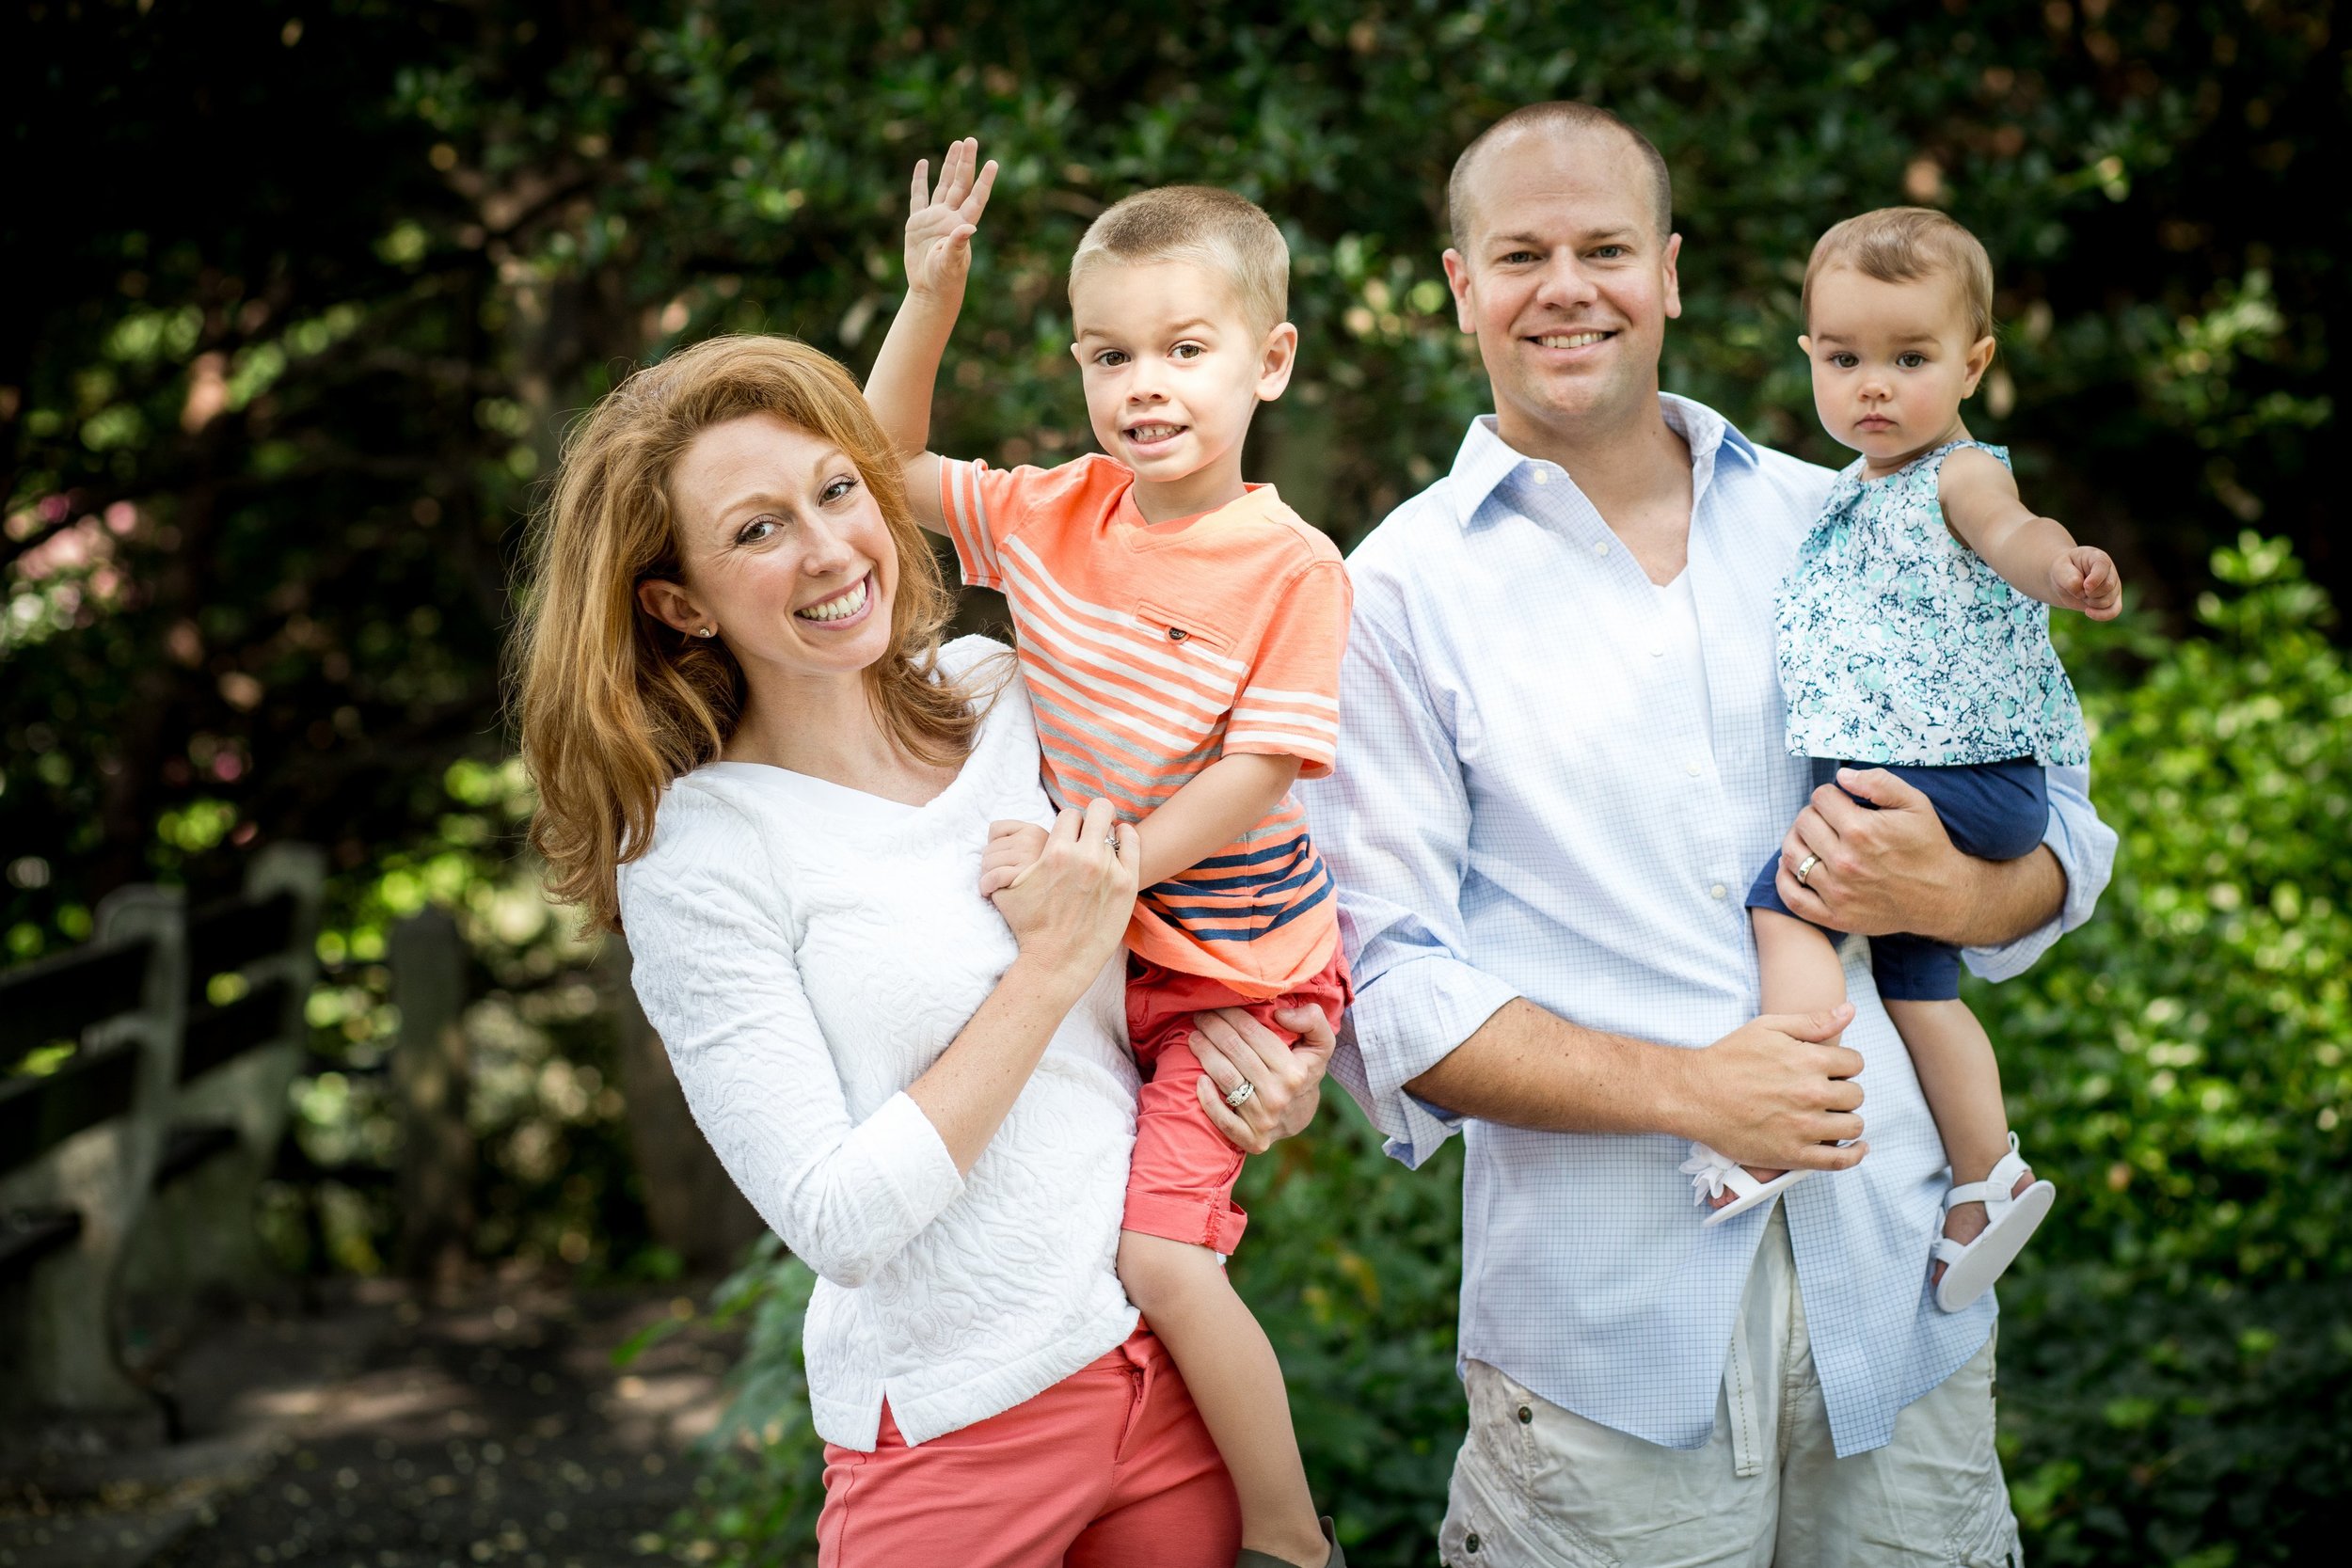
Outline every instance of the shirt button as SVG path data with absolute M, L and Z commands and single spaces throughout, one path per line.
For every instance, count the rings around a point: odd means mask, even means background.
M 1661 646 L 1649 649 L 1650 657 L 1655 658 L 1664 657 L 1665 649 Z
M 1534 470 L 1533 477 L 1534 483 L 1538 485 L 1549 484 L 1549 471 L 1541 467 Z
M 1607 557 L 1610 547 L 1608 544 L 1604 542 L 1597 544 L 1594 547 L 1594 552 L 1597 557 Z
M 1727 895 L 1727 887 L 1722 883 L 1716 883 L 1709 887 L 1709 896 L 1716 900 L 1724 900 Z
M 1479 1535 L 1475 1532 L 1470 1532 L 1465 1539 L 1465 1544 L 1466 1550 L 1471 1553 L 1479 1552 L 1481 1543 Z
M 1532 1407 L 1523 1405 L 1518 1408 L 1518 1418 L 1522 1424 L 1532 1424 L 1533 1416 Z
M 1694 762 L 1686 766 L 1686 771 L 1688 775 L 1694 778 L 1700 776 L 1703 770 L 1700 765 Z

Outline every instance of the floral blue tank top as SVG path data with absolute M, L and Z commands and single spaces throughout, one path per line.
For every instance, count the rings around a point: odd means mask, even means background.
M 1791 753 L 1884 764 L 1959 767 L 2029 756 L 2051 766 L 2087 763 L 2088 741 L 2076 695 L 2049 639 L 2047 606 L 2017 591 L 1947 529 L 1938 497 L 1939 469 L 1951 451 L 1977 445 L 2008 465 L 2007 450 L 1961 438 L 1937 449 L 1891 474 L 1867 481 L 1860 459 L 1841 473 L 1777 595 L 1779 661 Z

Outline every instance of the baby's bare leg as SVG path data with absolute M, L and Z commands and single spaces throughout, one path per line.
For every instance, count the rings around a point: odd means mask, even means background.
M 1842 967 L 1829 935 L 1808 923 L 1770 909 L 1750 909 L 1759 963 L 1762 1012 L 1769 1014 L 1829 1011 L 1848 1000 Z M 1749 1167 L 1751 1176 L 1765 1181 L 1780 1175 L 1781 1171 Z M 1734 1200 L 1735 1196 L 1727 1190 L 1709 1205 L 1717 1209 Z M 1837 1044 L 1841 1037 L 1833 1037 L 1827 1043 Z
M 1955 1184 L 1982 1181 L 2008 1149 L 2008 1124 L 1997 1061 L 1986 1031 L 1964 1003 L 1955 999 L 1933 1001 L 1886 1001 L 1884 1005 L 1910 1054 L 1925 1098 L 1944 1143 Z M 1947 1217 L 1943 1233 L 1963 1243 L 1974 1240 L 1988 1224 L 1984 1204 L 1974 1202 L 1953 1206 Z M 2027 1170 L 2011 1191 L 2021 1194 L 2033 1179 Z M 1933 1275 L 1940 1279 L 1945 1267 L 1938 1261 Z
M 1118 1268 L 1121 1282 L 1157 1337 L 1167 1345 L 1235 1483 L 1243 1517 L 1243 1545 L 1311 1568 L 1321 1568 L 1327 1555 L 1299 1457 L 1280 1367 L 1264 1331 L 1232 1288 L 1215 1253 L 1203 1247 L 1132 1231 L 1121 1231 Z

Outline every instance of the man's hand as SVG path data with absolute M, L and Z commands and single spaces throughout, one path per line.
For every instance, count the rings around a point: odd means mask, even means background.
M 2058 608 L 2077 610 L 2097 621 L 2112 620 L 2121 611 L 2121 576 L 2110 555 L 2095 546 L 2076 546 L 2053 557 L 2049 571 L 2050 603 Z
M 929 160 L 918 161 L 913 175 L 909 217 L 905 233 L 905 261 L 910 295 L 960 306 L 969 270 L 972 238 L 987 204 L 998 168 L 993 160 L 977 170 L 977 138 L 964 138 L 952 144 L 943 159 L 937 185 L 928 182 Z
M 1859 1164 L 1868 1148 L 1861 1142 L 1863 1089 L 1853 1079 L 1864 1069 L 1863 1056 L 1848 1047 L 1824 1043 L 1840 1034 L 1854 1015 L 1851 1003 L 1828 1012 L 1804 1015 L 1766 1015 L 1743 1025 L 1705 1050 L 1688 1053 L 1690 1082 L 1683 1087 L 1687 1109 L 1677 1131 L 1744 1164 L 1762 1169 L 1844 1170 Z
M 1936 937 L 1965 923 L 1960 909 L 1972 895 L 1971 873 L 1981 864 L 1955 849 L 1931 800 L 1912 784 L 1887 770 L 1844 768 L 1834 783 L 1818 787 L 1785 838 L 1776 886 L 1792 913 L 1826 929 L 1875 936 L 1909 931 Z M 1802 882 L 1794 873 L 1812 859 Z M 1875 804 L 1875 811 L 1854 800 L 1855 795 Z
M 1335 1033 L 1320 1007 L 1310 1005 L 1275 1011 L 1273 1020 L 1300 1037 L 1287 1046 L 1243 1007 L 1224 1008 L 1199 1014 L 1190 1043 L 1204 1070 L 1197 1085 L 1201 1107 L 1216 1129 L 1244 1154 L 1260 1154 L 1311 1124 L 1319 1105 L 1320 1085 L 1335 1045 Z M 1236 1111 L 1223 1100 L 1246 1079 L 1256 1090 Z
M 1050 838 L 1047 831 L 1026 821 L 1004 820 L 991 822 L 989 838 L 984 851 L 978 890 L 983 897 L 993 897 L 996 893 L 1013 885 L 1041 855 Z

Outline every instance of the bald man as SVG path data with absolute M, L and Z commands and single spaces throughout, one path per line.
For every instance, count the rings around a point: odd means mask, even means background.
M 1963 945 L 1979 974 L 2013 975 L 2090 912 L 2110 874 L 2114 837 L 2090 810 L 2084 769 L 2052 769 L 2049 834 L 2026 860 L 1991 863 L 1960 855 L 1923 798 L 1886 773 L 1861 775 L 1871 811 L 1833 787 L 1808 797 L 1806 763 L 1785 749 L 1772 595 L 1831 486 L 1830 472 L 1754 444 L 1712 409 L 1660 391 L 1659 358 L 1682 261 L 1666 165 L 1646 138 L 1598 108 L 1551 103 L 1506 116 L 1463 152 L 1451 180 L 1448 274 L 1462 330 L 1476 336 L 1496 411 L 1472 422 L 1451 471 L 1380 524 L 1348 562 L 1357 597 L 1342 691 L 1339 773 L 1305 791 L 1314 834 L 1337 878 L 1358 1000 L 1333 1068 L 1411 1165 L 1458 1131 L 1468 1143 L 1460 1354 L 1470 1415 L 1439 1543 L 1449 1564 L 2011 1562 L 2019 1546 L 1993 1438 L 1994 1301 L 1946 1315 L 1926 1290 L 1947 1164 L 1910 1064 L 1871 984 L 1865 942 L 1843 947 L 1851 1006 L 1832 1016 L 1757 1018 L 1757 967 L 1741 895 L 1754 866 L 1780 843 L 1783 895 L 1823 927 L 1866 935 L 1912 930 Z M 1708 1228 L 1677 1165 L 1695 1140 L 1753 1166 L 1817 1171 L 1771 1205 Z M 1821 859 L 1803 888 L 1787 872 L 1808 853 Z

